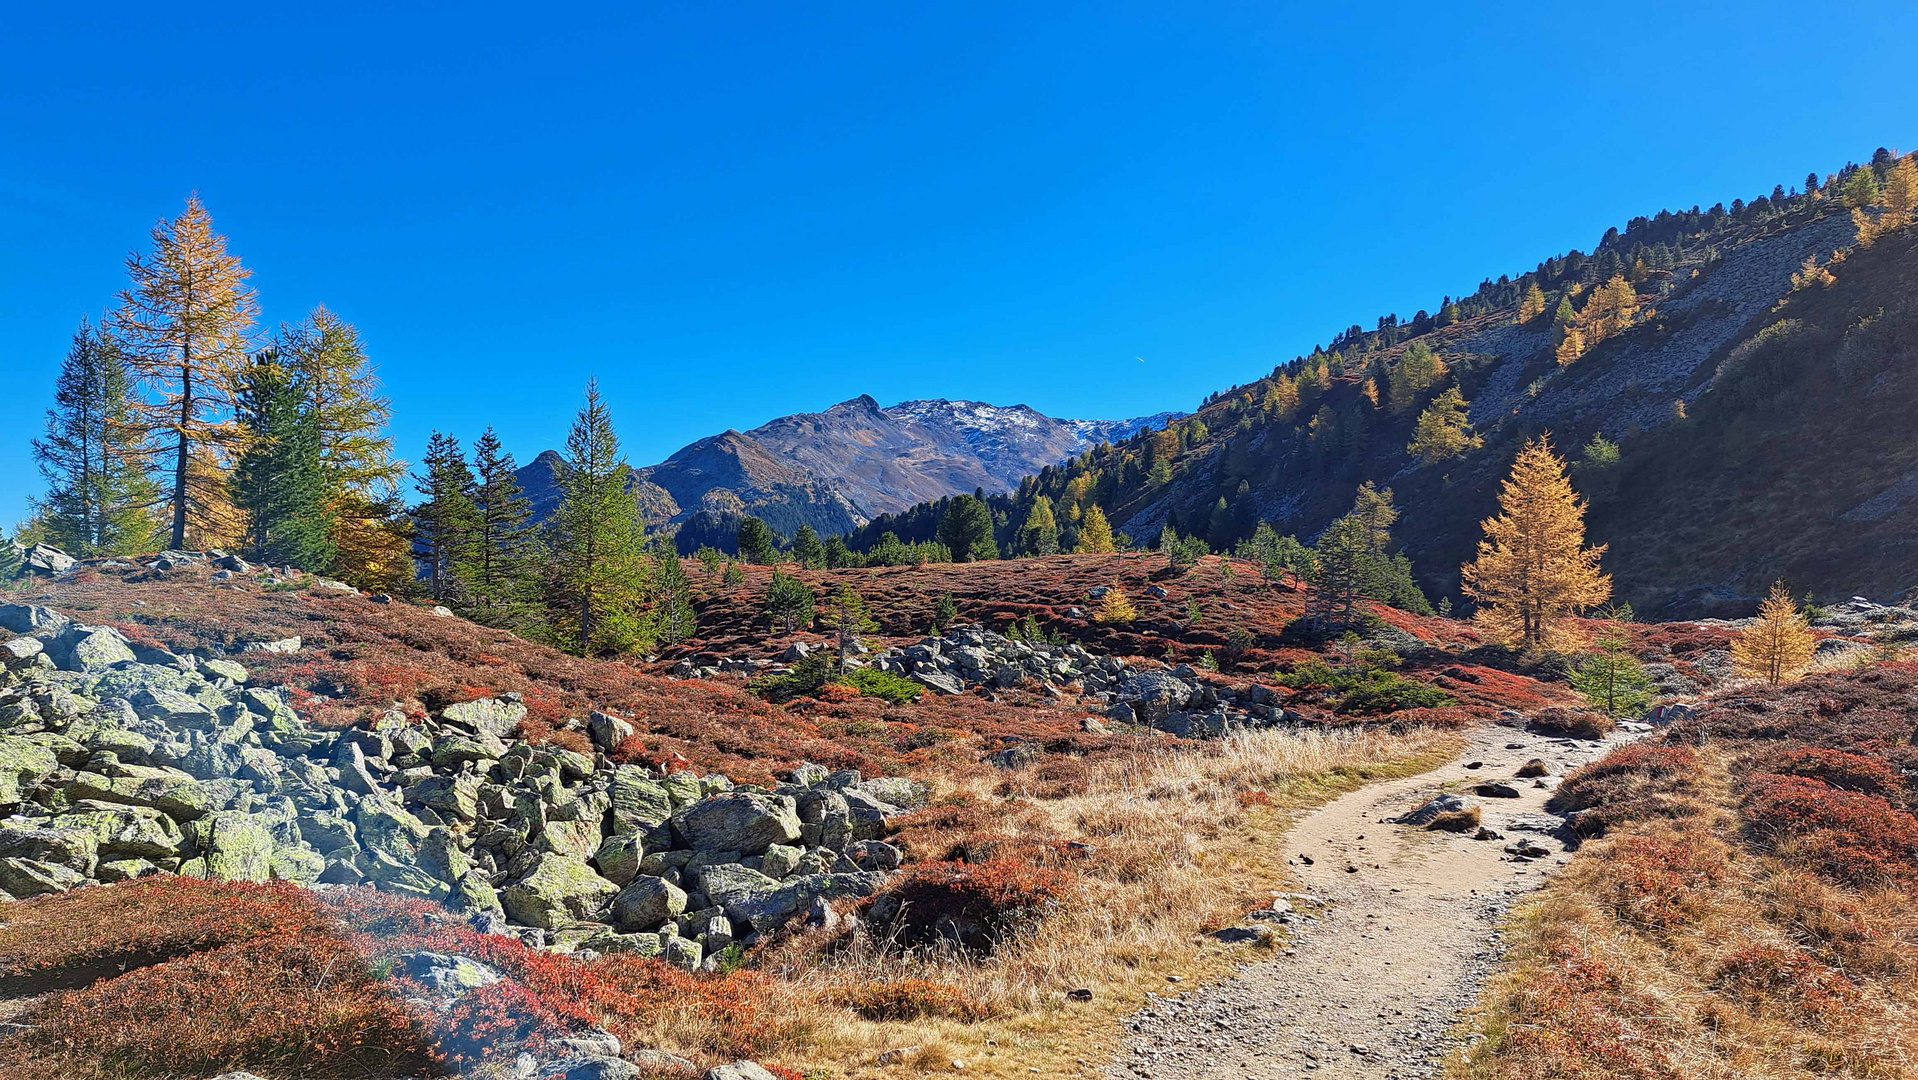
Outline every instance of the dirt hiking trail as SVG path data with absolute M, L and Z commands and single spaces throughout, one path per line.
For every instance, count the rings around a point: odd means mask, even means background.
M 1472 731 L 1467 749 L 1446 765 L 1418 776 L 1366 786 L 1300 818 L 1281 840 L 1303 893 L 1325 904 L 1294 900 L 1305 917 L 1293 916 L 1294 941 L 1281 946 L 1278 957 L 1246 965 L 1235 977 L 1181 993 L 1173 985 L 1127 1022 L 1129 1041 L 1106 1071 L 1111 1078 L 1400 1078 L 1431 1077 L 1452 1045 L 1450 1030 L 1500 955 L 1497 923 L 1510 906 L 1570 858 L 1553 834 L 1562 822 L 1543 805 L 1561 775 L 1604 754 L 1613 744 L 1552 739 L 1501 726 Z M 1459 793 L 1482 807 L 1485 825 L 1503 836 L 1498 841 L 1388 822 L 1443 791 Z M 1534 757 L 1543 760 L 1549 773 L 1542 788 L 1513 774 Z M 1509 785 L 1518 798 L 1480 797 L 1471 789 L 1488 781 Z M 1508 853 L 1508 846 L 1525 840 L 1547 851 L 1535 859 Z

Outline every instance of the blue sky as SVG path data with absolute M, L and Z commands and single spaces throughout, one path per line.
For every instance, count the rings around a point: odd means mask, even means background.
M 1800 1 L 1647 8 L 1613 5 L 686 4 L 583 7 L 325 5 L 325 16 L 284 12 L 280 6 L 31 5 L 9 13 L 0 112 L 0 524 L 18 519 L 38 484 L 27 454 L 71 330 L 123 286 L 123 257 L 196 189 L 249 267 L 270 323 L 324 303 L 361 327 L 394 401 L 401 454 L 415 460 L 435 426 L 469 439 L 490 422 L 522 460 L 560 442 L 589 375 L 600 378 L 634 463 L 650 463 L 698 436 L 849 398 L 967 397 L 1077 417 L 1127 417 L 1193 403 L 1383 312 L 1407 313 L 1596 237 L 1634 214 L 1747 197 L 1918 139 L 1918 82 L 1908 75 L 1918 11 L 1906 3 L 1807 5 Z

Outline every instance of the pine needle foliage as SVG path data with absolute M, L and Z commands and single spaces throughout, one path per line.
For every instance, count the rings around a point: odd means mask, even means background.
M 79 557 L 124 554 L 151 548 L 157 535 L 152 512 L 160 494 L 143 469 L 143 435 L 136 423 L 133 378 L 115 341 L 83 319 L 74 337 L 55 384 L 55 407 L 47 412 L 44 437 L 32 440 L 32 455 L 47 486 L 47 494 L 35 504 L 37 523 L 47 541 Z
M 311 573 L 331 573 L 336 548 L 327 509 L 327 488 L 321 467 L 319 433 L 301 381 L 270 354 L 263 354 L 245 370 L 237 411 L 245 436 L 244 447 L 231 482 L 234 503 L 244 516 L 246 549 L 258 561 L 302 569 Z
M 548 522 L 547 539 L 551 570 L 547 592 L 551 633 L 579 655 L 616 655 L 642 651 L 651 641 L 646 610 L 651 565 L 637 503 L 628 487 L 629 469 L 622 455 L 609 410 L 594 381 L 588 383 L 585 402 L 568 436 L 566 460 L 557 470 L 560 501 Z
M 1615 630 L 1607 629 L 1594 642 L 1595 651 L 1571 672 L 1571 684 L 1594 706 L 1614 719 L 1640 714 L 1654 698 L 1654 684 L 1630 649 L 1627 639 Z

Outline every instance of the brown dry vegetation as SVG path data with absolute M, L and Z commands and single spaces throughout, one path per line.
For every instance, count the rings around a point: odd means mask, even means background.
M 1487 1038 L 1450 1063 L 1450 1076 L 1509 1080 L 1918 1075 L 1918 920 L 1910 896 L 1918 881 L 1918 820 L 1905 810 L 1913 795 L 1914 725 L 1918 723 L 1918 665 L 1897 664 L 1809 678 L 1789 688 L 1746 688 L 1723 696 L 1656 743 L 1636 743 L 1567 778 L 1556 798 L 1594 839 L 1513 923 L 1514 965 L 1487 993 L 1476 1026 Z
M 1071 1073 L 1118 1035 L 1119 1020 L 1172 972 L 1196 979 L 1231 968 L 1236 954 L 1203 932 L 1229 925 L 1288 885 L 1274 839 L 1293 811 L 1378 777 L 1426 767 L 1451 753 L 1459 723 L 1501 707 L 1562 699 L 1562 692 L 1520 674 L 1455 661 L 1413 669 L 1413 676 L 1458 687 L 1478 703 L 1300 734 L 1265 732 L 1198 744 L 1080 730 L 1086 708 L 1023 689 L 977 692 L 897 707 L 869 698 L 766 704 L 734 680 L 678 681 L 622 663 L 578 659 L 459 619 L 328 590 L 218 586 L 193 569 L 167 575 L 94 569 L 48 587 L 49 601 L 79 619 L 118 625 L 136 640 L 177 650 L 299 635 L 306 645 L 295 656 L 244 655 L 257 680 L 293 686 L 301 713 L 334 727 L 355 723 L 397 700 L 410 711 L 506 690 L 526 696 L 532 738 L 579 742 L 566 721 L 598 706 L 636 718 L 637 757 L 763 780 L 803 759 L 931 780 L 932 805 L 892 823 L 910 864 L 891 892 L 912 903 L 873 940 L 816 931 L 777 940 L 749 956 L 749 969 L 728 977 L 690 976 L 655 963 L 526 955 L 372 894 L 348 909 L 297 891 L 191 882 L 170 891 L 130 882 L 7 907 L 0 918 L 0 986 L 37 996 L 14 1004 L 38 1025 L 23 1076 L 159 1075 L 249 1067 L 267 1076 L 358 1075 L 466 1054 L 423 1027 L 379 965 L 403 947 L 467 952 L 511 971 L 514 989 L 490 990 L 461 1022 L 504 1041 L 600 1022 L 632 1045 L 670 1050 L 705 1064 L 744 1056 L 795 1069 L 864 1076 L 881 1050 L 919 1046 L 907 1060 L 989 1074 Z M 1164 569 L 1162 556 L 866 571 L 892 584 L 870 590 L 882 620 L 972 574 L 1003 594 L 1077 599 L 1080 586 Z M 1206 609 L 1242 614 L 1273 639 L 1299 605 L 1290 588 L 1241 579 L 1225 591 L 1212 564 L 1168 584 L 1167 610 L 1196 598 Z M 979 928 L 968 951 L 931 944 L 928 922 L 943 913 Z M 1093 647 L 1179 652 L 1137 625 L 1093 639 Z M 1034 612 L 966 597 L 961 616 L 998 625 Z M 1011 738 L 1044 751 L 1015 772 L 982 763 Z M 1386 614 L 1429 641 L 1471 640 L 1456 624 Z M 736 651 L 764 657 L 782 647 L 742 623 Z M 1284 645 L 1260 661 L 1294 663 L 1320 654 Z M 756 611 L 758 595 L 704 601 Z M 1066 998 L 1078 987 L 1093 991 L 1091 1003 Z

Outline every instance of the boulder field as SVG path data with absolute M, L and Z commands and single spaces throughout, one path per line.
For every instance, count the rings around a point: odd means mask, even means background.
M 726 777 L 613 762 L 607 753 L 634 732 L 628 721 L 599 711 L 584 719 L 593 755 L 517 738 L 526 707 L 514 694 L 450 704 L 424 717 L 395 707 L 346 731 L 315 729 L 297 714 L 284 687 L 256 685 L 240 659 L 248 652 L 298 652 L 297 638 L 178 655 L 130 641 L 114 627 L 85 625 L 50 607 L 11 603 L 0 610 L 0 901 L 161 874 L 337 887 L 362 885 L 443 903 L 480 927 L 561 951 L 628 951 L 710 970 L 734 942 L 745 945 L 797 918 L 830 921 L 834 898 L 873 895 L 900 864 L 900 852 L 882 840 L 888 817 L 924 804 L 924 784 L 802 764 L 774 787 L 736 785 Z

